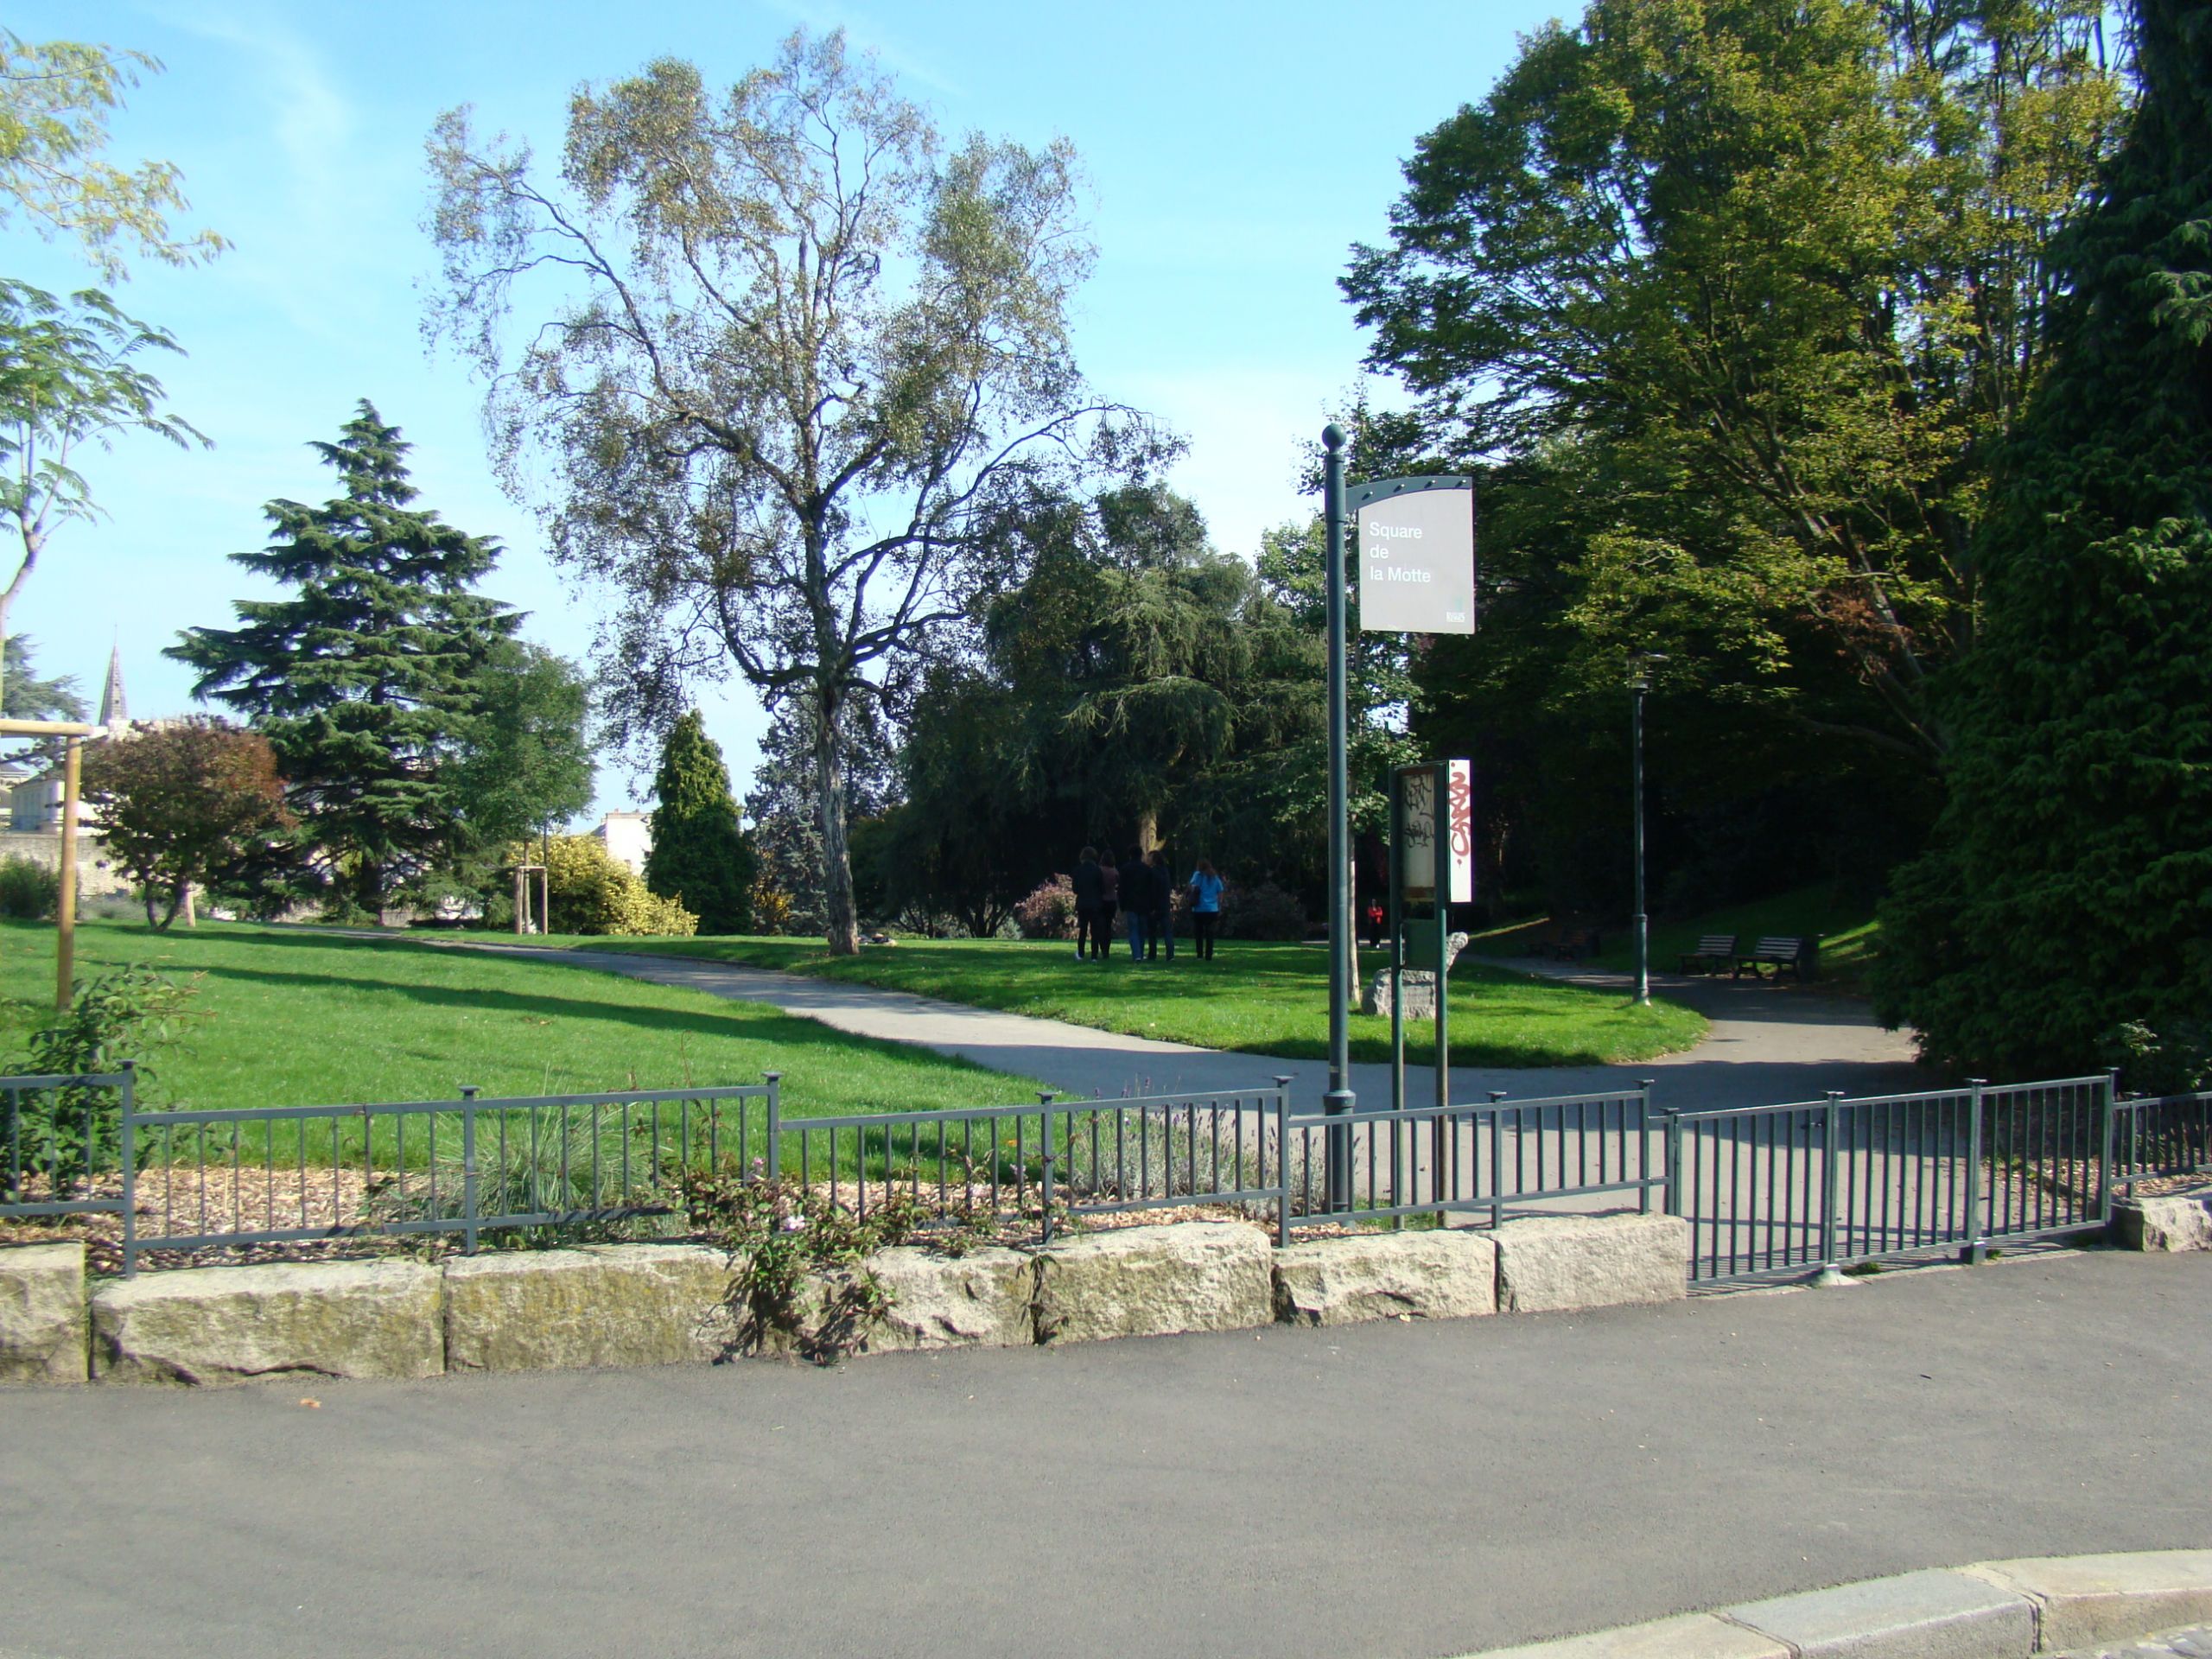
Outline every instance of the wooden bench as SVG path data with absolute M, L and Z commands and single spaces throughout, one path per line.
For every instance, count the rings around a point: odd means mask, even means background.
M 1558 928 L 1546 942 L 1545 954 L 1554 960 L 1569 961 L 1596 956 L 1601 946 L 1600 934 L 1595 927 Z
M 1685 974 L 1698 970 L 1715 975 L 1725 967 L 1733 970 L 1737 963 L 1738 940 L 1738 935 L 1701 935 L 1695 950 L 1680 954 L 1680 971 Z
M 1811 939 L 1792 936 L 1769 936 L 1761 938 L 1749 952 L 1738 952 L 1732 977 L 1738 977 L 1747 967 L 1758 978 L 1764 964 L 1771 964 L 1775 970 L 1772 976 L 1778 980 L 1783 969 L 1793 969 L 1801 982 L 1811 979 L 1816 947 Z

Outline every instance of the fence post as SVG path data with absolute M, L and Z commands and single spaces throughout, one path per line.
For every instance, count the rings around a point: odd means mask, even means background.
M 2107 1071 L 2101 1104 L 2101 1117 L 2097 1185 L 2097 1218 L 2107 1224 L 2111 1221 L 2111 1175 L 2116 1122 L 2116 1104 L 2119 1090 L 2119 1068 L 2113 1067 Z
M 1040 1210 L 1041 1243 L 1049 1246 L 1052 1239 L 1052 1210 L 1054 1189 L 1054 1166 L 1056 1155 L 1053 1144 L 1053 1115 L 1050 1109 L 1056 1097 L 1054 1091 L 1040 1090 L 1039 1094 L 1042 1147 L 1042 1168 L 1040 1185 Z
M 1274 1114 L 1276 1135 L 1277 1166 L 1275 1185 L 1277 1191 L 1277 1245 L 1287 1246 L 1289 1242 L 1291 1192 L 1288 1168 L 1288 1116 L 1290 1076 L 1280 1075 L 1275 1077 Z
M 1638 1154 L 1639 1207 L 1641 1213 L 1649 1214 L 1651 1210 L 1652 1200 L 1649 1178 L 1650 1128 L 1650 1093 L 1655 1079 L 1647 1077 L 1639 1079 Z
M 474 1255 L 478 1243 L 479 1180 L 475 1141 L 477 1086 L 465 1086 L 460 1090 L 462 1103 L 462 1166 L 464 1197 L 464 1255 Z
M 766 1150 L 765 1161 L 767 1178 L 772 1180 L 779 1179 L 780 1173 L 780 1122 L 779 1087 L 781 1072 L 770 1071 L 763 1074 L 767 1092 L 766 1107 Z
M 135 1231 L 135 1186 L 136 1183 L 135 1059 L 121 1061 L 120 1110 L 118 1154 L 122 1199 L 122 1255 L 124 1277 L 134 1278 L 137 1271 L 137 1247 Z
M 1502 1181 L 1502 1169 L 1499 1158 L 1496 1154 L 1497 1148 L 1497 1122 L 1499 1115 L 1497 1109 L 1507 1099 L 1509 1091 L 1504 1090 L 1486 1090 L 1491 1111 L 1491 1127 L 1494 1154 L 1491 1171 L 1493 1199 L 1499 1198 Z M 1491 1206 L 1491 1224 L 1493 1233 L 1502 1226 L 1503 1208 L 1501 1201 Z M 1475 1132 L 1478 1147 L 1481 1133 L 1479 1125 Z M 1516 1132 L 1517 1140 L 1520 1126 L 1516 1123 Z
M 1982 1237 L 1981 1191 L 1984 1132 L 1984 1091 L 1987 1079 L 1978 1077 L 1968 1079 L 1970 1090 L 1965 1225 L 1965 1242 L 1959 1258 L 1966 1264 L 1980 1264 L 1986 1260 L 1986 1245 Z
M 1836 1205 L 1840 1121 L 1844 1091 L 1828 1090 L 1824 1114 L 1821 1228 L 1821 1266 L 1815 1282 L 1828 1286 L 1841 1282 L 1842 1278 L 1837 1261 L 1836 1237 Z

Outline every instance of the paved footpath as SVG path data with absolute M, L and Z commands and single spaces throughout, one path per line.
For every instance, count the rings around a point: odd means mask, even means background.
M 912 1043 L 1087 1097 L 1266 1087 L 1277 1074 L 1292 1076 L 1295 1104 L 1318 1109 L 1326 1078 L 1326 1063 L 1222 1052 L 959 1005 L 891 990 L 691 958 L 491 945 L 474 945 L 586 967 L 731 998 L 765 1002 L 857 1034 Z M 1814 1100 L 1830 1089 L 1873 1095 L 1925 1086 L 1908 1036 L 1881 1030 L 1860 1003 L 1764 985 L 1666 977 L 1653 982 L 1662 994 L 1694 1007 L 1713 1022 L 1707 1039 L 1688 1053 L 1632 1065 L 1533 1069 L 1452 1068 L 1453 1099 L 1478 1102 L 1491 1089 L 1521 1096 L 1632 1090 L 1641 1077 L 1653 1077 L 1655 1103 L 1689 1109 Z M 1357 1065 L 1352 1083 L 1364 1105 L 1388 1104 L 1388 1067 Z M 1511 966 L 1627 992 L 1625 978 L 1518 962 Z M 1409 1103 L 1432 1099 L 1432 1068 L 1408 1069 Z M 1196 972 L 1195 965 L 1141 970 L 1121 964 L 1100 971 Z
M 2212 1256 L 2082 1253 L 1882 1275 L 1851 1288 L 1730 1295 L 1654 1307 L 869 1358 L 830 1371 L 766 1362 L 626 1372 L 451 1376 L 412 1384 L 286 1381 L 219 1392 L 115 1389 L 0 1391 L 0 1648 L 80 1659 L 353 1659 L 353 1656 L 976 1656 L 976 1659 L 1254 1654 L 1291 1659 L 1425 1659 L 1928 1567 L 2022 1556 L 2212 1546 L 2212 1439 L 2203 1433 L 2204 1378 L 2212 1375 Z

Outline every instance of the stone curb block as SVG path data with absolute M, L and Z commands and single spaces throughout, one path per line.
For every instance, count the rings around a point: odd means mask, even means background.
M 1274 1323 L 1271 1244 L 1260 1229 L 1231 1222 L 1188 1222 L 1123 1229 L 1056 1243 L 1037 1256 L 1036 1332 L 1039 1342 L 1055 1343 L 1262 1326 Z
M 1794 1659 L 1784 1644 L 1707 1613 L 1682 1616 L 1555 1641 L 1485 1652 L 1468 1659 Z
M 855 1351 L 918 1351 L 969 1346 L 1023 1346 L 1033 1344 L 1036 1272 L 1033 1258 L 1024 1253 L 996 1247 L 978 1249 L 957 1257 L 941 1256 L 914 1247 L 897 1247 L 875 1253 L 866 1264 L 893 1299 L 887 1311 L 857 1335 Z
M 1787 1643 L 1799 1659 L 2026 1659 L 2036 1643 L 2035 1607 L 2025 1597 L 1960 1571 L 1934 1569 L 1721 1609 L 1721 1617 Z
M 1963 1569 L 1997 1587 L 2027 1597 L 2037 1605 L 2039 1648 L 2055 1650 L 2132 1641 L 2151 1632 L 2212 1621 L 2212 1550 L 2171 1551 L 1993 1561 Z
M 443 1278 L 438 1269 L 404 1261 L 376 1261 L 179 1269 L 103 1285 L 91 1298 L 93 1375 L 103 1382 L 219 1384 L 298 1376 L 411 1379 L 440 1375 L 444 1370 Z
M 85 1249 L 81 1243 L 0 1249 L 0 1382 L 48 1384 L 83 1383 L 88 1380 L 88 1319 L 85 1286 Z
M 2119 1247 L 2133 1250 L 2158 1253 L 2212 1250 L 2212 1192 L 2115 1199 L 2107 1231 Z
M 445 1367 L 453 1371 L 505 1371 L 652 1365 L 715 1358 L 722 1350 L 709 1321 L 725 1295 L 731 1273 L 723 1252 L 696 1246 L 632 1244 L 493 1254 L 450 1261 L 444 1265 Z
M 1662 1215 L 1627 1214 L 1594 1217 L 1531 1217 L 1509 1222 L 1497 1230 L 1497 1307 L 1502 1312 L 1563 1311 L 1679 1300 L 1687 1296 L 1690 1243 L 1689 1224 L 1681 1217 Z
M 1991 1561 L 1959 1568 L 1923 1571 L 1539 1643 L 1484 1650 L 1466 1659 L 2030 1659 L 2031 1656 L 2128 1643 L 2165 1630 L 2212 1621 L 2212 1550 L 2174 1550 Z
M 1311 1326 L 1326 1326 L 1403 1316 L 1424 1319 L 1483 1316 L 1497 1312 L 1497 1247 L 1487 1235 L 1467 1230 L 1438 1230 L 1310 1240 L 1280 1249 L 1274 1254 L 1273 1286 L 1275 1318 L 1280 1322 Z

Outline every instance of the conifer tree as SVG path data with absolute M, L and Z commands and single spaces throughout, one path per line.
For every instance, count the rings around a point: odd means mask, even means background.
M 314 446 L 342 478 L 346 493 L 315 507 L 279 499 L 264 510 L 273 526 L 268 548 L 231 556 L 238 565 L 295 588 L 289 598 L 235 602 L 238 629 L 192 628 L 166 653 L 200 671 L 194 692 L 241 713 L 273 743 L 311 867 L 353 905 L 372 911 L 450 844 L 461 815 L 454 762 L 480 712 L 476 681 L 497 643 L 513 635 L 521 614 L 469 589 L 495 565 L 499 549 L 417 508 L 404 460 L 410 447 L 365 399 L 337 442 Z
M 676 900 L 698 916 L 700 931 L 710 934 L 741 933 L 750 928 L 754 858 L 742 835 L 728 771 L 719 746 L 706 735 L 701 714 L 694 709 L 679 717 L 666 740 L 654 782 L 658 805 L 652 817 L 652 842 L 645 867 L 645 885 L 657 895 Z
M 2107 1058 L 2123 1027 L 2163 1038 L 2212 1011 L 2212 8 L 2197 0 L 2141 0 L 2137 15 L 2142 101 L 2095 203 L 2052 245 L 2056 284 L 2053 370 L 2007 448 L 1980 548 L 1985 585 L 1980 639 L 1945 703 L 1955 736 L 1949 797 L 1934 846 L 1901 877 L 1885 918 L 1885 961 L 1878 989 L 1884 1016 L 1917 1028 L 1929 1059 L 2002 1077 L 2078 1070 Z

